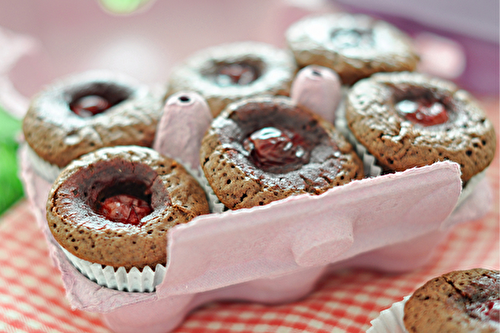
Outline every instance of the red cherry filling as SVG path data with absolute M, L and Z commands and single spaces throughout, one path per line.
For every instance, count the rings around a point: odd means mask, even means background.
M 481 320 L 489 320 L 493 321 L 500 322 L 500 300 L 490 300 L 482 303 L 478 303 L 474 304 L 467 309 L 471 316 L 477 318 Z
M 265 127 L 251 134 L 243 143 L 245 149 L 249 152 L 256 166 L 264 169 L 276 166 L 281 166 L 291 164 L 305 163 L 307 159 L 307 152 L 304 148 L 306 144 L 301 136 L 289 130 L 282 130 L 272 127 Z
M 105 111 L 112 106 L 110 102 L 106 99 L 100 96 L 96 95 L 90 95 L 79 98 L 75 102 L 71 103 L 70 108 L 74 113 L 84 118 L 91 117 L 97 114 L 101 113 Z
M 134 225 L 139 225 L 142 218 L 148 215 L 152 212 L 152 209 L 146 201 L 127 194 L 119 194 L 106 198 L 99 208 L 98 213 L 110 221 Z
M 336 48 L 342 49 L 345 48 L 366 47 L 371 46 L 373 42 L 372 33 L 372 29 L 339 29 L 332 32 L 331 38 L 332 42 Z
M 254 81 L 258 78 L 258 74 L 255 67 L 247 64 L 227 64 L 219 67 L 216 73 L 215 78 L 217 84 L 221 86 L 238 85 L 247 85 Z
M 421 99 L 417 100 L 404 100 L 397 103 L 395 107 L 398 112 L 409 121 L 425 126 L 432 126 L 442 124 L 448 121 L 449 117 L 445 105 L 438 101 L 425 99 Z

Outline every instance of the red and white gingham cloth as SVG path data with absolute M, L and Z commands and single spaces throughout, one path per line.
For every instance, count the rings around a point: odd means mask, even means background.
M 325 333 L 340 332 L 364 332 L 371 326 L 370 322 L 393 303 L 402 300 L 403 296 L 410 294 L 419 286 L 431 278 L 453 270 L 477 267 L 500 269 L 499 175 L 499 156 L 498 145 L 495 159 L 487 174 L 494 194 L 494 207 L 484 218 L 455 227 L 447 238 L 439 245 L 430 261 L 426 266 L 404 274 L 390 274 L 368 270 L 356 269 L 341 270 L 320 280 L 315 291 L 301 301 L 275 306 L 236 302 L 217 302 L 208 304 L 190 314 L 175 331 L 188 333 L 197 332 L 222 333 L 237 332 L 265 332 L 288 333 L 311 332 Z M 26 201 L 23 201 L 2 217 L 0 224 L 0 332 L 110 332 L 102 322 L 99 315 L 71 309 L 65 295 L 58 269 L 52 266 L 44 238 Z M 494 124 L 499 124 L 499 99 L 483 100 L 483 104 Z

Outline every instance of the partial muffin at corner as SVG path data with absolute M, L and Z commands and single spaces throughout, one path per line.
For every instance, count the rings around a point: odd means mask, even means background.
M 46 208 L 46 215 L 49 227 L 56 241 L 71 254 L 89 262 L 109 266 L 141 269 L 146 266 L 154 267 L 158 264 L 166 265 L 166 235 L 169 229 L 178 224 L 187 222 L 199 215 L 209 213 L 208 203 L 204 192 L 195 179 L 175 160 L 162 156 L 152 149 L 133 146 L 104 148 L 88 154 L 73 162 L 62 172 L 51 189 Z
M 417 290 L 405 304 L 404 313 L 404 325 L 410 333 L 429 333 L 433 332 L 448 333 L 472 332 L 491 333 L 500 331 L 500 275 L 499 271 L 478 268 L 469 270 L 451 272 L 430 280 Z
M 331 188 L 363 177 L 363 168 L 362 163 L 348 142 L 331 124 L 304 108 L 293 104 L 288 97 L 255 97 L 231 104 L 215 119 L 203 140 L 200 157 L 204 174 L 221 202 L 231 209 L 247 208 L 262 205 L 294 195 L 307 193 L 312 194 L 320 194 Z

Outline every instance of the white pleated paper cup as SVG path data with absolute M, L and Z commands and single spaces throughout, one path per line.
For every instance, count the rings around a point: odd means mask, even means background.
M 210 212 L 213 213 L 220 213 L 224 212 L 226 208 L 224 204 L 220 202 L 219 198 L 216 195 L 205 176 L 203 172 L 200 167 L 200 173 L 198 178 L 197 179 L 199 183 L 205 192 L 207 197 L 207 200 L 209 204 Z
M 63 169 L 57 166 L 46 161 L 39 156 L 37 154 L 28 144 L 24 144 L 24 149 L 26 150 L 26 154 L 31 167 L 32 167 L 36 174 L 40 176 L 44 179 L 48 181 L 49 183 L 53 183 L 57 178 Z
M 220 202 L 213 189 L 206 178 L 202 169 L 200 165 L 196 170 L 192 168 L 187 164 L 183 164 L 184 168 L 195 178 L 204 191 L 209 205 L 210 213 L 221 213 L 225 211 L 225 207 L 223 203 Z
M 342 92 L 343 97 L 337 109 L 336 114 L 335 126 L 347 139 L 350 142 L 358 156 L 360 157 L 363 162 L 364 172 L 365 177 L 376 177 L 382 174 L 382 170 L 381 166 L 377 165 L 377 162 L 374 156 L 368 153 L 367 149 L 363 145 L 359 143 L 355 137 L 349 129 L 345 117 L 345 100 L 347 96 L 348 88 L 343 87 Z
M 485 178 L 487 169 L 486 169 L 481 172 L 475 175 L 469 179 L 463 188 L 458 200 L 456 207 L 459 207 L 465 200 L 473 191 L 480 182 Z
M 62 247 L 60 247 L 72 265 L 84 276 L 101 286 L 121 291 L 136 292 L 154 292 L 156 288 L 164 279 L 166 269 L 165 265 L 158 264 L 156 267 L 145 266 L 142 271 L 133 266 L 128 272 L 124 267 L 115 268 L 111 266 L 106 266 L 81 259 L 72 254 Z M 198 170 L 194 170 L 187 165 L 183 164 L 184 168 L 196 179 L 205 192 L 210 208 L 211 213 L 222 213 L 225 207 L 219 200 L 201 171 L 201 166 Z
M 404 308 L 405 304 L 411 296 L 406 296 L 402 301 L 395 303 L 388 309 L 382 311 L 378 317 L 371 321 L 371 326 L 365 333 L 408 333 L 405 327 L 403 319 L 404 319 Z
M 136 292 L 154 292 L 157 286 L 163 281 L 166 269 L 164 265 L 159 264 L 152 268 L 146 265 L 141 271 L 135 267 L 131 268 L 128 273 L 124 267 L 115 268 L 111 266 L 104 266 L 100 264 L 94 263 L 78 258 L 61 247 L 66 256 L 75 268 L 84 276 L 101 286 L 121 291 Z
M 377 161 L 374 156 L 367 152 L 366 147 L 359 143 L 351 132 L 348 129 L 344 134 L 348 140 L 352 145 L 358 156 L 362 159 L 363 163 L 365 177 L 376 177 L 382 174 L 382 169 L 378 164 L 377 166 Z

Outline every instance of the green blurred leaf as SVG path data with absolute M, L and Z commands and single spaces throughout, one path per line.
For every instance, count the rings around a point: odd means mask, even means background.
M 1 188 L 0 193 L 0 214 L 2 213 L 23 196 L 23 192 L 22 185 L 18 177 L 17 149 L 18 145 L 16 138 L 20 132 L 21 126 L 21 121 L 12 117 L 0 108 L 0 184 Z
M 150 0 L 99 0 L 104 8 L 109 11 L 116 14 L 128 14 L 134 12 L 139 8 Z
M 0 107 L 0 142 L 16 142 L 16 137 L 20 131 L 21 127 L 21 121 L 11 116 L 5 111 Z

